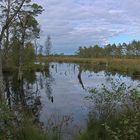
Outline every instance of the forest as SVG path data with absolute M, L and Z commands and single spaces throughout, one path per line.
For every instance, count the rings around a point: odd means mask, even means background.
M 79 47 L 78 52 L 77 50 L 77 55 L 81 57 L 88 58 L 102 58 L 106 57 L 121 58 L 139 58 L 140 56 L 140 41 L 135 41 L 134 39 L 134 41 L 128 44 L 124 43 L 116 45 L 117 44 L 110 44 L 106 45 L 103 47 L 101 47 L 98 45 L 86 47 Z

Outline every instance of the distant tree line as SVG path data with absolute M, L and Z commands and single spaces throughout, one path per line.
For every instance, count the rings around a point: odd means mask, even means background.
M 101 47 L 98 45 L 86 47 L 79 47 L 78 52 L 77 50 L 77 55 L 81 57 L 88 58 L 98 58 L 105 57 L 122 58 L 135 58 L 140 57 L 140 41 L 135 41 L 134 39 L 134 41 L 128 44 L 124 43 L 116 45 L 117 44 L 109 44 L 103 47 Z
M 40 57 L 47 56 L 51 56 L 52 55 L 51 51 L 52 49 L 52 45 L 51 36 L 49 35 L 47 35 L 47 38 L 45 40 L 44 45 L 41 45 L 40 42 L 36 41 L 38 40 L 36 38 L 34 45 L 35 43 L 35 52 L 36 56 L 42 56 Z

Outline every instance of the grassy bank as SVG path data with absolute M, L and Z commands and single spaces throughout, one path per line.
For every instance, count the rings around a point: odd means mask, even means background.
M 50 56 L 48 57 L 38 57 L 38 62 L 50 62 L 67 63 L 75 63 L 79 64 L 88 65 L 89 68 L 88 69 L 94 70 L 96 69 L 101 70 L 105 70 L 113 72 L 117 72 L 124 73 L 135 76 L 136 75 L 140 75 L 140 59 L 127 59 L 109 58 L 82 58 L 74 56 Z M 23 71 L 41 71 L 46 69 L 46 67 L 45 65 L 37 64 L 33 64 L 31 65 L 27 65 L 23 66 Z M 3 67 L 3 71 L 6 72 L 14 71 L 18 70 L 18 67 L 10 66 L 10 65 L 7 67 Z
M 52 56 L 48 57 L 39 57 L 38 60 L 42 62 L 57 62 L 64 63 L 62 62 L 69 63 L 85 63 L 89 64 L 94 67 L 97 66 L 97 67 L 100 66 L 104 66 L 105 69 L 109 71 L 121 72 L 134 75 L 140 75 L 140 59 L 127 59 L 111 58 L 83 58 L 71 56 L 63 56 L 59 57 L 61 56 L 55 57 L 56 56 Z

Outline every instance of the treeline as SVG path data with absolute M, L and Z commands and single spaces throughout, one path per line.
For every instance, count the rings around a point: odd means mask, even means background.
M 117 44 L 109 44 L 103 47 L 101 47 L 98 45 L 86 47 L 79 47 L 78 52 L 77 50 L 77 55 L 81 57 L 88 58 L 93 58 L 91 57 L 96 58 L 106 57 L 121 58 L 136 58 L 140 57 L 140 41 L 134 41 L 128 44 L 125 43 L 116 45 Z

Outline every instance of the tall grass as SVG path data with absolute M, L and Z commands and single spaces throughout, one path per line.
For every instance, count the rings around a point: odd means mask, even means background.
M 39 128 L 35 125 L 33 124 L 32 120 L 31 120 L 28 118 L 24 118 L 24 120 L 21 126 L 20 127 L 18 134 L 17 140 L 48 140 L 48 138 L 46 134 Z

